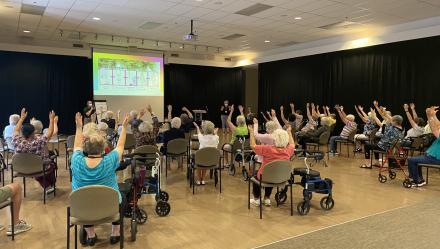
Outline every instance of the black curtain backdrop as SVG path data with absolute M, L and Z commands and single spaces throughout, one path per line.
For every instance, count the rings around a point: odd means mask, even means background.
M 288 106 L 289 102 L 295 102 L 296 107 L 305 111 L 306 102 L 311 102 L 328 105 L 332 107 L 336 104 L 344 105 L 346 113 L 352 113 L 357 116 L 354 108 L 355 104 L 363 105 L 366 110 L 372 105 L 372 101 L 377 99 L 381 105 L 387 106 L 393 114 L 399 114 L 406 118 L 403 108 L 404 103 L 415 102 L 418 114 L 426 119 L 425 108 L 430 105 L 438 105 L 440 101 L 438 97 L 440 90 L 440 51 L 438 47 L 440 43 L 440 37 L 427 38 L 330 53 L 316 55 L 266 63 L 259 64 L 259 111 L 277 108 L 281 105 Z M 357 118 L 358 123 L 362 122 Z M 405 126 L 409 126 L 408 121 Z
M 28 122 L 31 117 L 35 117 L 41 120 L 46 128 L 48 125 L 48 116 L 49 110 L 54 110 L 59 117 L 59 123 L 60 133 L 71 134 L 74 132 L 74 117 L 75 113 L 82 110 L 87 100 L 93 98 L 92 69 L 92 63 L 90 59 L 82 57 L 13 52 L 6 52 L 0 51 L 0 98 L 3 103 L 0 109 L 0 128 L 3 133 L 3 127 L 8 125 L 9 115 L 15 113 L 19 114 L 22 107 L 28 108 Z
M 167 112 L 166 107 L 169 104 L 173 105 L 173 117 L 182 114 L 181 108 L 184 106 L 191 110 L 196 109 L 208 109 L 208 115 L 203 117 L 214 122 L 217 126 L 221 124 L 220 119 L 220 108 L 226 98 L 231 103 L 236 105 L 243 104 L 244 100 L 245 74 L 242 68 L 225 68 L 187 65 L 173 64 L 165 65 L 165 116 Z

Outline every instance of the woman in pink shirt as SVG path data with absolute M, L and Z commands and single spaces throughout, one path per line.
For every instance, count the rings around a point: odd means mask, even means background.
M 253 120 L 254 125 L 253 126 L 253 132 L 256 140 L 262 144 L 271 145 L 275 144 L 274 143 L 273 138 L 271 134 L 277 129 L 281 129 L 282 128 L 275 116 L 273 120 L 266 122 L 265 129 L 266 127 L 266 133 L 264 134 L 259 133 L 258 125 L 258 121 L 255 117 Z
M 290 160 L 290 159 L 294 152 L 295 146 L 294 140 L 291 133 L 291 128 L 289 124 L 286 131 L 282 129 L 276 129 L 271 135 L 273 141 L 273 145 L 256 145 L 256 141 L 254 133 L 253 127 L 249 126 L 250 140 L 250 145 L 251 147 L 257 155 L 261 155 L 263 158 L 262 164 L 257 173 L 257 179 L 260 179 L 262 173 L 264 168 L 269 162 L 277 160 Z M 253 183 L 253 194 L 254 198 L 250 200 L 251 204 L 259 206 L 260 204 L 259 198 L 261 194 L 261 190 L 258 184 Z M 270 206 L 270 196 L 273 188 L 265 188 L 264 205 Z

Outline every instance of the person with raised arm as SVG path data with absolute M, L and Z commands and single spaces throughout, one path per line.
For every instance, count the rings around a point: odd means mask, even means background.
M 119 190 L 116 173 L 122 159 L 126 137 L 126 131 L 129 121 L 129 117 L 127 114 L 123 121 L 120 135 L 115 149 L 108 154 L 104 154 L 105 140 L 99 133 L 91 133 L 85 140 L 83 136 L 83 124 L 81 114 L 77 113 L 75 117 L 76 131 L 74 145 L 74 150 L 71 161 L 72 177 L 72 192 L 82 187 L 93 185 L 101 185 L 110 187 L 117 191 L 119 198 L 119 203 L 122 203 L 122 197 Z M 97 236 L 93 225 L 84 225 L 87 234 L 86 239 L 86 244 L 90 246 L 94 246 L 97 240 Z M 119 222 L 112 222 L 112 230 L 110 238 L 110 243 L 115 244 L 119 242 L 120 238 Z
M 295 106 L 293 102 L 289 104 L 291 109 L 291 113 L 295 116 L 294 122 L 294 126 L 293 127 L 296 131 L 300 130 L 303 122 L 303 114 L 301 110 L 295 110 Z
M 405 103 L 403 107 L 404 109 L 409 122 L 412 128 L 407 131 L 407 134 L 405 138 L 413 138 L 418 137 L 424 134 L 424 128 L 426 124 L 425 120 L 422 118 L 418 117 L 416 112 L 415 109 L 415 105 L 416 104 L 412 103 L 410 105 L 406 104 Z M 412 117 L 410 111 L 409 113 L 409 108 L 411 108 L 413 116 Z
M 354 152 L 361 152 L 362 150 L 362 145 L 366 142 L 364 141 L 368 141 L 372 131 L 378 127 L 372 117 L 371 112 L 368 113 L 368 115 L 364 112 L 363 107 L 360 105 L 356 106 L 355 104 L 355 109 L 358 115 L 364 123 L 364 128 L 362 133 L 358 134 L 355 135 L 354 139 L 355 147 Z
M 27 116 L 27 112 L 24 107 L 21 112 L 20 118 L 14 130 L 14 136 L 12 140 L 12 145 L 13 143 L 15 149 L 15 153 L 28 153 L 37 155 L 42 157 L 44 166 L 45 167 L 46 175 L 35 178 L 46 191 L 47 194 L 54 192 L 55 188 L 54 187 L 56 179 L 55 174 L 56 164 L 50 159 L 49 154 L 46 148 L 47 143 L 51 138 L 54 132 L 55 123 L 58 119 L 55 120 L 56 115 L 53 111 L 49 112 L 49 121 L 50 119 L 49 127 L 46 134 L 41 135 L 37 136 L 35 132 L 35 128 L 32 124 L 28 123 L 24 124 L 23 123 Z
M 191 112 L 188 108 L 184 107 L 183 106 L 182 111 L 185 112 L 180 115 L 181 123 L 181 129 L 183 129 L 186 133 L 190 131 L 193 127 L 192 125 L 194 120 L 193 114 Z
M 215 128 L 215 124 L 210 121 L 203 121 L 201 131 L 200 129 L 196 122 L 193 123 L 196 128 L 199 144 L 199 149 L 202 149 L 208 147 L 217 148 L 219 143 L 218 128 Z M 197 185 L 205 185 L 205 180 L 206 170 L 198 169 L 197 171 L 198 179 L 196 182 Z M 203 133 L 201 132 L 202 129 Z
M 345 125 L 339 136 L 332 136 L 329 143 L 330 147 L 330 152 L 329 152 L 331 156 L 334 156 L 338 154 L 336 146 L 336 141 L 340 139 L 348 139 L 349 135 L 357 129 L 357 124 L 355 121 L 355 116 L 351 114 L 348 115 L 344 113 L 343 106 L 336 105 L 335 108 L 337 111 L 341 120 L 342 120 Z
M 146 109 L 149 114 L 151 115 L 153 123 L 152 123 L 148 121 L 142 121 L 139 125 L 138 127 L 133 127 L 133 129 L 132 129 L 134 137 L 136 141 L 136 147 L 142 146 L 145 145 L 150 145 L 157 146 L 156 143 L 156 139 L 159 132 L 160 127 L 158 118 L 153 112 L 151 105 L 148 105 Z
M 236 126 L 232 121 L 232 117 L 234 110 L 234 105 L 231 105 L 230 112 L 228 117 L 227 122 L 229 128 L 232 133 L 232 136 L 230 142 L 223 145 L 223 150 L 229 153 L 233 153 L 232 148 L 232 146 L 237 138 L 237 136 L 244 137 L 248 136 L 249 134 L 248 128 L 246 125 L 246 120 L 245 116 L 241 115 L 237 116 L 236 119 Z M 226 154 L 224 159 L 226 164 L 229 164 L 229 158 L 228 154 Z

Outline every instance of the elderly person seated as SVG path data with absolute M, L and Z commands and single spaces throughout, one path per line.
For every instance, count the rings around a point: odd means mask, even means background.
M 144 145 L 152 145 L 156 146 L 156 138 L 158 134 L 159 130 L 159 122 L 157 116 L 154 114 L 150 105 L 148 105 L 147 110 L 150 114 L 152 118 L 153 122 L 153 124 L 149 123 L 151 122 L 143 121 L 141 122 L 138 127 L 133 127 L 133 134 L 135 138 L 136 142 L 136 147 L 138 147 Z
M 120 116 L 120 111 L 117 112 L 117 116 L 115 120 L 114 115 L 114 113 L 112 111 L 108 111 L 104 113 L 104 118 L 100 120 L 108 125 L 108 128 L 115 130 L 118 124 L 119 124 Z
M 253 126 L 254 136 L 257 141 L 261 144 L 272 145 L 274 144 L 273 136 L 271 135 L 274 131 L 278 129 L 282 129 L 281 125 L 279 124 L 278 120 L 271 120 L 267 122 L 266 123 L 265 127 L 266 129 L 266 133 L 264 134 L 259 133 L 259 130 L 258 121 L 255 117 L 253 120 Z
M 412 183 L 411 187 L 420 187 L 426 185 L 422 172 L 421 167 L 419 167 L 419 164 L 440 164 L 440 122 L 436 115 L 438 111 L 438 107 L 436 106 L 434 107 L 430 107 L 426 109 L 426 112 L 429 126 L 431 127 L 432 132 L 436 139 L 428 149 L 426 152 L 426 155 L 423 155 L 415 157 L 408 158 L 408 164 L 409 176 L 411 180 L 412 178 Z
M 418 117 L 418 116 L 415 109 L 415 105 L 416 104 L 412 103 L 408 106 L 408 104 L 404 104 L 404 109 L 412 128 L 407 131 L 407 134 L 405 138 L 411 138 L 418 137 L 424 134 L 424 128 L 426 124 L 425 120 L 422 118 Z M 409 111 L 409 107 L 410 107 L 413 115 L 412 117 Z
M 298 139 L 298 144 L 301 145 L 301 146 L 303 150 L 303 154 L 306 155 L 306 148 L 307 150 L 306 144 L 309 143 L 315 143 L 319 142 L 319 139 L 321 135 L 325 132 L 330 132 L 330 118 L 328 117 L 322 117 L 320 121 L 321 126 L 319 128 L 312 130 L 309 131 L 304 134 L 299 136 Z
M 52 110 L 49 114 L 49 118 L 50 122 L 47 134 L 43 135 L 39 134 L 35 134 L 35 127 L 31 124 L 22 124 L 28 115 L 24 107 L 21 112 L 20 118 L 14 130 L 14 136 L 12 142 L 15 148 L 15 153 L 28 153 L 35 154 L 42 157 L 44 165 L 46 172 L 45 176 L 36 177 L 36 179 L 40 184 L 44 189 L 45 187 L 47 193 L 51 193 L 55 190 L 54 187 L 56 179 L 55 174 L 56 164 L 50 159 L 49 154 L 46 147 L 47 143 L 53 135 L 54 131 L 55 123 L 57 120 L 54 112 Z
M 104 154 L 105 140 L 101 134 L 90 132 L 87 137 L 83 139 L 83 125 L 81 113 L 77 113 L 75 118 L 76 124 L 76 130 L 74 146 L 74 151 L 72 155 L 71 170 L 72 168 L 72 192 L 82 187 L 92 185 L 101 185 L 110 187 L 116 190 L 119 195 L 119 202 L 122 203 L 122 198 L 118 186 L 116 173 L 123 154 L 126 137 L 126 130 L 128 123 L 128 115 L 124 119 L 120 136 L 116 148 L 108 154 Z M 87 235 L 86 242 L 88 246 L 93 246 L 97 242 L 97 237 L 93 225 L 84 225 Z M 119 222 L 112 222 L 112 231 L 110 239 L 111 244 L 115 244 L 119 242 L 120 238 Z
M 336 146 L 336 141 L 340 139 L 348 139 L 349 135 L 353 132 L 357 130 L 357 125 L 355 121 L 355 116 L 351 114 L 347 115 L 345 113 L 342 106 L 337 105 L 335 108 L 337 111 L 341 119 L 344 123 L 345 125 L 339 136 L 332 136 L 330 139 L 330 150 L 329 155 L 334 156 L 338 154 Z
M 0 203 L 1 203 L 9 199 L 13 202 L 13 206 L 14 218 L 13 222 L 14 228 L 14 235 L 16 235 L 27 231 L 31 229 L 33 225 L 27 224 L 25 220 L 20 219 L 20 212 L 22 200 L 22 190 L 21 186 L 17 183 L 11 183 L 0 188 Z M 6 233 L 8 236 L 12 236 L 12 223 L 8 228 Z M 4 226 L 0 225 L 0 231 L 4 229 Z
M 356 134 L 354 138 L 355 147 L 354 152 L 361 152 L 362 150 L 361 145 L 367 141 L 368 141 L 371 134 L 377 127 L 376 122 L 373 120 L 372 113 L 368 111 L 368 115 L 365 113 L 362 106 L 356 106 L 355 104 L 355 108 L 358 115 L 364 123 L 364 128 L 363 133 L 360 134 Z
M 243 108 L 240 104 L 239 109 L 241 115 L 237 116 L 236 121 L 236 126 L 232 121 L 232 117 L 234 110 L 234 105 L 231 105 L 230 112 L 228 117 L 227 122 L 229 129 L 232 133 L 232 137 L 231 138 L 230 143 L 223 145 L 223 150 L 227 152 L 232 153 L 232 146 L 237 138 L 237 136 L 247 137 L 250 134 L 246 125 L 246 119 L 243 113 L 244 108 Z M 225 163 L 229 165 L 229 159 L 228 155 L 225 155 Z
M 389 149 L 399 140 L 403 139 L 404 135 L 403 134 L 403 130 L 402 126 L 403 118 L 399 115 L 391 116 L 387 116 L 389 115 L 384 116 L 389 124 L 383 124 L 377 117 L 375 110 L 371 109 L 372 118 L 375 120 L 376 124 L 381 127 L 384 132 L 377 144 L 372 144 L 367 141 L 364 146 L 365 156 L 366 162 L 360 167 L 370 169 L 373 167 L 370 163 L 370 151 L 374 150 L 386 152 Z M 375 159 L 376 161 L 372 164 L 379 165 L 379 154 L 375 151 Z
M 192 124 L 193 125 L 194 118 L 191 112 L 185 107 L 181 108 L 183 109 L 181 110 L 185 112 L 180 115 L 181 123 L 181 129 L 186 133 L 191 132 L 189 131 L 193 128 Z
M 195 122 L 193 123 L 196 128 L 197 132 L 197 135 L 199 143 L 199 149 L 205 148 L 208 147 L 217 148 L 219 143 L 218 128 L 215 128 L 214 124 L 210 121 L 203 121 L 202 124 L 202 128 L 203 134 L 200 130 L 199 126 Z M 198 179 L 196 182 L 197 185 L 205 185 L 205 181 L 204 181 L 206 173 L 206 170 L 199 169 L 198 172 Z
M 268 163 L 277 160 L 290 160 L 290 159 L 294 152 L 295 146 L 294 139 L 293 139 L 290 126 L 287 127 L 287 131 L 282 129 L 276 129 L 271 135 L 273 139 L 273 145 L 257 145 L 256 140 L 254 135 L 254 131 L 252 126 L 249 127 L 250 135 L 250 145 L 251 147 L 257 155 L 261 155 L 263 157 L 263 161 L 261 166 L 258 170 L 257 175 L 257 179 L 260 179 L 264 168 Z M 260 200 L 261 190 L 259 184 L 253 183 L 253 194 L 254 198 L 249 200 L 252 205 L 260 206 Z M 270 196 L 272 192 L 272 188 L 265 188 L 264 205 L 269 206 L 271 205 L 270 200 Z
M 316 119 L 313 114 L 314 112 L 314 104 L 310 105 L 311 104 L 307 103 L 307 116 L 308 120 L 305 126 L 299 131 L 295 133 L 295 138 L 298 138 L 299 136 L 304 134 L 311 130 L 315 129 L 317 125 Z M 311 110 L 312 108 L 312 112 Z
M 163 144 L 160 150 L 162 154 L 166 155 L 167 149 L 167 145 L 169 141 L 179 138 L 185 138 L 185 134 L 183 130 L 181 128 L 181 120 L 179 117 L 175 117 L 171 119 L 171 128 L 168 130 L 164 132 L 163 139 Z
M 16 114 L 12 114 L 9 118 L 9 125 L 5 127 L 3 132 L 3 136 L 9 149 L 13 150 L 14 148 L 12 142 L 13 135 L 16 125 L 20 118 L 20 115 Z
M 300 110 L 295 111 L 293 103 L 290 103 L 291 111 L 287 117 L 288 118 L 285 117 L 284 110 L 284 106 L 280 106 L 281 119 L 283 122 L 285 126 L 289 125 L 296 131 L 298 131 L 301 127 L 303 119 L 303 117 Z

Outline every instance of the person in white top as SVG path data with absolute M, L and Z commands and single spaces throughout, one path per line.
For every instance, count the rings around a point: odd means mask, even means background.
M 411 138 L 418 137 L 424 134 L 424 128 L 426 124 L 426 123 L 423 118 L 419 117 L 418 116 L 415 109 L 415 105 L 414 103 L 410 103 L 410 105 L 406 104 L 404 104 L 404 109 L 407 117 L 410 123 L 412 128 L 408 130 L 407 135 L 405 138 Z M 411 111 L 413 115 L 412 117 L 411 114 L 409 110 L 409 106 L 411 109 Z
M 211 121 L 203 121 L 202 123 L 202 127 L 203 135 L 199 127 L 195 122 L 193 123 L 197 130 L 197 134 L 199 142 L 199 149 L 210 147 L 217 148 L 219 143 L 219 137 L 217 134 L 218 130 Z M 197 185 L 205 185 L 205 183 L 204 179 L 206 174 L 206 170 L 197 170 L 196 176 L 197 175 L 198 175 L 198 179 L 196 182 Z

